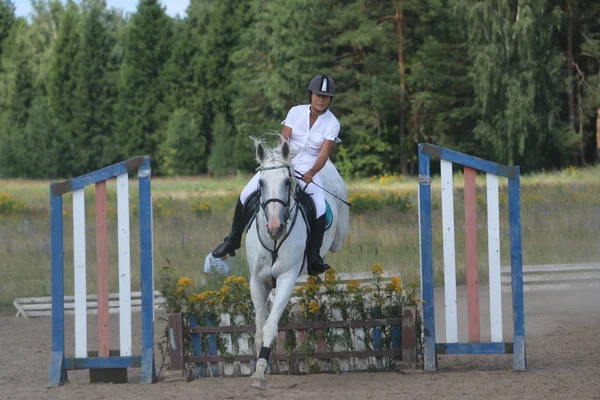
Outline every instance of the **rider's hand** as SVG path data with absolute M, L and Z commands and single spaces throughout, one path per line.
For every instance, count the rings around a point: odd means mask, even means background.
M 313 171 L 311 170 L 308 171 L 304 173 L 302 178 L 303 182 L 308 183 L 312 182 L 314 175 Z

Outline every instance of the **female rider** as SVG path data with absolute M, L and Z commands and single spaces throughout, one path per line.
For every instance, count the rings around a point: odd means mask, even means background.
M 312 78 L 308 87 L 310 104 L 301 105 L 291 108 L 282 124 L 282 135 L 289 143 L 291 152 L 294 156 L 292 162 L 296 170 L 302 174 L 301 180 L 307 184 L 306 193 L 310 195 L 315 203 L 317 219 L 311 229 L 308 253 L 308 271 L 309 275 L 316 275 L 324 272 L 331 267 L 323 261 L 320 254 L 326 223 L 326 208 L 324 191 L 320 188 L 322 184 L 318 173 L 326 163 L 335 143 L 339 142 L 338 136 L 340 129 L 340 125 L 337 119 L 329 109 L 335 93 L 335 86 L 333 80 L 325 75 L 319 75 Z M 231 233 L 224 240 L 212 253 L 215 258 L 222 258 L 228 254 L 234 256 L 236 250 L 240 248 L 242 235 L 245 223 L 243 214 L 244 204 L 251 194 L 258 189 L 259 173 L 257 173 L 242 191 L 235 210 Z

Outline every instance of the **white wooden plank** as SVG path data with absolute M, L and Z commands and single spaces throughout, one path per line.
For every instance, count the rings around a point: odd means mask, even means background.
M 452 163 L 445 160 L 441 160 L 441 181 L 442 215 L 443 242 L 444 276 L 446 339 L 446 343 L 458 343 L 458 338 L 457 296 L 456 291 L 456 272 L 455 251 L 453 187 Z
M 503 342 L 502 316 L 502 298 L 501 275 L 500 236 L 499 209 L 498 176 L 487 173 L 487 195 L 488 239 L 489 277 L 490 325 L 491 338 L 492 342 Z
M 238 342 L 239 354 L 254 354 L 254 350 L 249 346 L 248 335 L 247 333 L 241 333 L 238 337 Z M 248 376 L 253 373 L 252 369 L 255 363 L 244 362 L 240 362 L 240 371 L 242 376 Z M 235 317 L 236 325 L 245 325 L 244 321 L 243 316 L 239 315 Z
M 29 304 L 20 305 L 23 310 L 37 310 L 52 309 L 52 303 L 45 303 L 33 304 L 29 303 Z M 97 309 L 97 301 L 89 301 L 85 303 L 87 309 Z M 64 310 L 75 310 L 75 302 L 64 303 Z M 109 308 L 115 308 L 119 309 L 120 305 L 119 301 L 109 301 Z M 133 299 L 131 302 L 131 306 L 141 306 L 143 300 L 139 299 Z M 164 299 L 158 297 L 156 300 L 157 305 L 164 303 Z
M 600 280 L 600 272 L 596 271 L 590 272 L 583 272 L 575 274 L 550 274 L 546 275 L 542 274 L 523 275 L 523 284 L 531 283 L 529 284 L 552 282 L 573 282 L 591 280 Z M 511 280 L 511 276 L 503 276 L 501 281 L 504 283 L 510 284 Z
M 420 193 L 420 186 L 417 189 L 417 206 L 418 224 L 419 230 L 418 228 L 419 246 L 419 267 L 420 277 L 419 284 L 420 299 L 423 299 L 423 288 L 422 267 L 423 269 L 422 260 L 422 247 L 421 234 L 422 236 L 421 227 L 421 219 L 420 217 L 421 213 L 420 206 L 421 208 Z M 421 339 L 425 338 L 424 337 L 424 333 L 422 329 L 421 335 Z
M 86 283 L 86 243 L 85 220 L 85 205 L 84 188 L 73 191 L 73 237 L 74 259 L 74 294 L 75 302 L 74 306 L 75 310 L 75 357 L 87 357 L 87 324 L 86 301 L 87 290 Z
M 529 265 L 523 265 L 522 269 L 524 273 L 576 273 L 584 271 L 600 271 L 600 264 L 596 263 L 578 263 L 576 264 L 551 264 Z M 502 273 L 510 276 L 511 272 L 511 266 L 501 268 Z
M 49 296 L 44 297 L 20 298 L 14 299 L 18 302 L 22 304 L 29 303 L 34 303 L 51 302 L 52 298 Z M 135 298 L 141 299 L 141 294 L 140 290 L 135 292 L 131 292 L 131 299 L 137 299 Z M 109 293 L 109 300 L 114 300 L 119 298 L 119 293 Z M 91 294 L 86 296 L 86 300 L 97 300 L 97 294 Z M 64 296 L 64 302 L 73 302 L 75 298 L 74 296 Z M 163 294 L 159 291 L 154 291 L 154 295 L 155 299 L 161 298 Z
M 153 223 L 153 198 L 154 197 L 150 196 L 150 237 L 151 243 L 154 243 L 153 228 L 154 224 Z M 152 265 L 151 269 L 152 273 L 151 286 L 153 293 L 155 289 L 155 279 L 154 256 L 154 250 L 151 253 L 151 265 Z M 156 320 L 156 308 L 154 298 L 152 300 L 153 318 L 153 322 L 157 321 Z
M 126 173 L 117 176 L 117 200 L 118 234 L 119 297 L 119 305 L 120 311 L 119 315 L 120 333 L 120 352 L 121 356 L 129 356 L 132 354 L 131 311 L 131 278 L 130 247 L 130 224 L 129 205 L 128 174 Z
M 220 363 L 222 367 L 222 371 L 221 376 L 234 376 L 234 363 L 231 361 L 224 361 Z M 230 354 L 234 354 L 234 351 L 232 343 L 232 333 L 224 333 L 219 336 L 224 340 L 225 344 L 225 350 Z M 231 316 L 227 313 L 221 314 L 221 319 L 220 326 L 231 326 Z

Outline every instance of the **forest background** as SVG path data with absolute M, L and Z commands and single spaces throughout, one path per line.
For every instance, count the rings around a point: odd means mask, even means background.
M 191 0 L 185 16 L 172 18 L 157 0 L 141 0 L 135 13 L 127 14 L 107 7 L 104 0 L 61 1 L 33 0 L 29 18 L 17 18 L 12 0 L 0 0 L 0 178 L 70 178 L 140 154 L 151 156 L 154 175 L 228 175 L 255 169 L 252 143 L 247 137 L 279 129 L 289 107 L 308 101 L 306 87 L 312 76 L 326 73 L 335 80 L 337 93 L 331 109 L 341 122 L 341 142 L 331 156 L 346 178 L 416 173 L 416 145 L 421 142 L 430 142 L 505 164 L 520 165 L 524 173 L 597 163 L 600 131 L 600 3 L 592 0 L 324 0 L 317 2 L 302 0 Z

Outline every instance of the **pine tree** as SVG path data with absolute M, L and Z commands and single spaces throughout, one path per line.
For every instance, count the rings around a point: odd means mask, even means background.
M 205 138 L 199 135 L 199 127 L 193 115 L 185 109 L 181 108 L 175 110 L 167 126 L 165 140 L 160 148 L 163 165 L 163 172 L 168 175 L 196 175 L 203 172 L 202 168 L 206 149 L 206 143 Z
M 73 1 L 69 0 L 64 11 L 61 16 L 56 39 L 54 45 L 47 86 L 48 92 L 48 101 L 61 126 L 61 132 L 72 140 L 83 132 L 76 131 L 74 124 L 74 109 L 77 101 L 74 95 L 77 83 L 77 78 L 75 74 L 78 69 L 77 60 L 80 42 L 79 25 L 79 8 Z M 79 150 L 86 151 L 78 148 L 78 153 L 65 154 L 62 162 L 70 165 L 71 173 L 82 174 L 89 171 L 74 164 L 74 158 L 79 156 Z
M 81 28 L 80 48 L 77 59 L 76 79 L 77 83 L 75 90 L 74 124 L 77 134 L 75 141 L 78 149 L 77 156 L 77 169 L 83 171 L 97 169 L 118 161 L 114 135 L 115 125 L 113 112 L 117 97 L 117 80 L 119 64 L 119 60 L 114 53 L 117 40 L 115 33 L 115 27 L 120 22 L 118 17 L 113 13 L 106 11 L 105 0 L 89 0 L 82 4 L 83 12 Z
M 15 7 L 14 3 L 10 0 L 0 0 L 0 58 L 2 55 L 2 44 L 9 34 L 12 26 L 15 20 Z M 2 71 L 0 68 L 0 72 Z
M 160 164 L 158 158 L 158 147 L 163 141 L 163 129 L 169 116 L 168 109 L 165 102 L 165 90 L 161 75 L 170 57 L 171 50 L 172 22 L 157 0 L 141 0 L 135 13 L 128 24 L 124 53 L 124 60 L 120 68 L 119 97 L 116 112 L 117 141 L 121 158 L 128 158 L 138 155 L 150 155 L 156 170 L 160 172 Z
M 401 107 L 405 106 L 402 99 L 401 77 L 398 61 L 398 35 L 395 22 L 390 24 L 387 18 L 395 15 L 394 3 L 386 2 L 376 2 L 369 0 L 357 0 L 336 8 L 334 16 L 330 19 L 339 60 L 338 84 L 335 89 L 339 92 L 335 103 L 342 130 L 341 137 L 342 141 L 337 152 L 337 165 L 344 176 L 368 176 L 399 172 L 400 168 Z M 411 59 L 405 54 L 404 59 Z M 410 31 L 405 27 L 404 32 Z
M 48 97 L 38 96 L 34 99 L 31 109 L 31 115 L 23 131 L 22 144 L 27 155 L 22 165 L 18 175 L 33 178 L 67 178 L 73 172 L 70 165 L 65 158 L 74 153 L 70 139 L 60 127 L 61 125 L 53 109 L 48 103 Z M 32 158 L 37 161 L 32 163 Z
M 308 102 L 307 86 L 313 76 L 319 74 L 327 74 L 336 78 L 333 68 L 335 64 L 334 34 L 330 28 L 331 21 L 335 18 L 332 14 L 336 1 L 319 2 L 283 0 L 278 2 L 254 1 L 247 14 L 252 19 L 246 32 L 242 37 L 240 45 L 233 56 L 235 67 L 233 74 L 232 88 L 234 92 L 232 110 L 235 121 L 235 157 L 238 167 L 254 168 L 253 153 L 248 135 L 258 136 L 270 130 L 281 131 L 281 122 L 291 107 Z
M 474 107 L 473 88 L 469 74 L 470 67 L 468 49 L 465 43 L 467 39 L 460 25 L 460 20 L 449 8 L 446 0 L 437 2 L 429 2 L 420 10 L 417 36 L 423 39 L 414 57 L 408 84 L 413 90 L 411 97 L 412 103 L 411 108 L 410 125 L 417 142 L 425 141 L 470 154 L 475 154 L 485 158 L 490 156 L 473 135 L 478 110 Z
M 3 46 L 4 51 L 0 59 L 1 65 L 0 84 L 0 176 L 7 177 L 13 177 L 20 176 L 20 171 L 26 155 L 23 143 L 23 131 L 29 118 L 30 110 L 34 97 L 34 75 L 32 71 L 30 47 L 27 38 L 29 28 L 25 19 L 17 19 L 11 28 L 9 35 L 4 41 Z
M 483 0 L 476 3 L 461 0 L 457 2 L 459 14 L 464 15 L 469 39 L 469 53 L 473 64 L 471 71 L 477 104 L 480 111 L 475 133 L 496 161 L 510 165 L 517 164 L 529 169 L 555 166 L 572 162 L 577 143 L 577 139 L 572 129 L 560 120 L 560 111 L 564 107 L 559 94 L 564 91 L 565 74 L 560 67 L 564 64 L 555 46 L 559 12 L 545 0 L 520 0 L 516 2 Z

